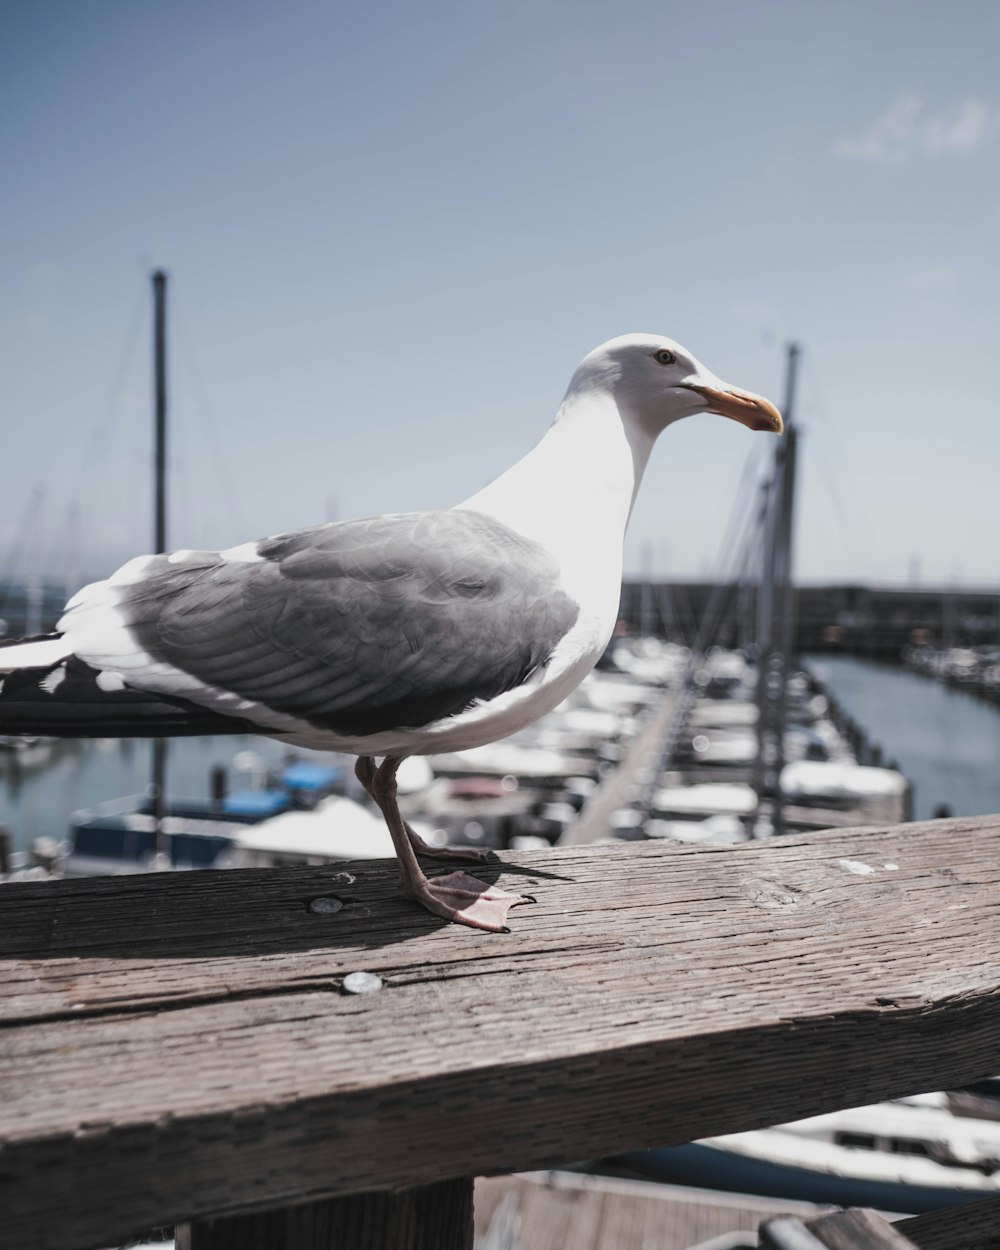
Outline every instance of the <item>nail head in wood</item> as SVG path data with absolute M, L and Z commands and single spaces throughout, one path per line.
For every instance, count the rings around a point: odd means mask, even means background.
M 338 912 L 343 908 L 344 904 L 340 899 L 333 897 L 319 897 L 312 900 L 309 904 L 309 911 L 313 913 L 324 914 L 330 914 Z
M 376 974 L 363 971 L 358 971 L 347 975 L 344 979 L 342 985 L 343 991 L 349 994 L 366 994 L 379 991 L 383 985 L 382 979 Z

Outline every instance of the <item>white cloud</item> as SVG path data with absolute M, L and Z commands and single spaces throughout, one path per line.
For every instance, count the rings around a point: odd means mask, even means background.
M 952 151 L 968 151 L 977 147 L 990 137 L 991 131 L 995 133 L 999 113 L 980 100 L 971 98 L 964 101 L 953 113 L 951 117 L 933 117 L 926 120 L 924 140 L 927 150 L 932 153 Z
M 928 112 L 923 100 L 912 94 L 903 93 L 895 98 L 881 116 L 857 137 L 839 139 L 834 146 L 835 153 L 844 158 L 892 162 L 902 162 L 914 157 L 973 152 L 993 140 L 1000 131 L 1000 108 L 971 96 L 955 106 L 937 113 Z

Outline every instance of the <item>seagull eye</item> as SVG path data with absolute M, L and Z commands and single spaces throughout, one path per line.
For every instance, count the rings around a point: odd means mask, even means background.
M 657 350 L 654 357 L 657 362 L 663 365 L 669 365 L 674 363 L 676 358 L 673 352 L 666 349 Z

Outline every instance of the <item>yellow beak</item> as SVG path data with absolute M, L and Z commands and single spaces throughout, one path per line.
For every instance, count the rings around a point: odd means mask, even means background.
M 707 399 L 709 411 L 734 419 L 752 430 L 771 432 L 779 434 L 783 433 L 783 420 L 778 410 L 771 402 L 759 395 L 734 387 L 716 388 L 704 385 L 689 384 L 689 388 Z

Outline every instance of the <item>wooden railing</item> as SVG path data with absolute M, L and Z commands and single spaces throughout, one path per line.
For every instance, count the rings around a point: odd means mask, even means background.
M 0 889 L 0 1242 L 8 1250 L 85 1250 L 157 1225 L 179 1224 L 181 1246 L 283 1245 L 274 1229 L 298 1223 L 297 1246 L 457 1248 L 468 1244 L 472 1176 L 520 1170 L 766 1125 L 881 1099 L 958 1085 L 1000 1072 L 1000 817 L 826 833 L 719 849 L 647 843 L 510 854 L 481 874 L 537 895 L 539 905 L 512 912 L 512 934 L 490 935 L 441 923 L 396 895 L 394 867 L 382 861 L 328 867 L 193 873 L 10 884 Z M 373 992 L 346 993 L 347 976 L 372 973 Z M 962 1240 L 960 1231 L 934 1248 L 990 1244 Z M 1000 1238 L 1000 1213 L 983 1216 Z

